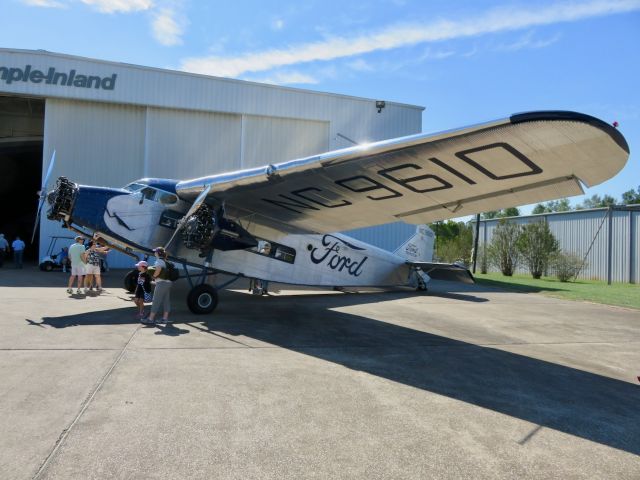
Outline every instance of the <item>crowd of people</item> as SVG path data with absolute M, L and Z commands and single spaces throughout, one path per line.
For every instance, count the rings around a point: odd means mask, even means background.
M 145 261 L 140 261 L 135 264 L 138 274 L 134 296 L 134 301 L 137 307 L 137 317 L 143 324 L 152 324 L 169 323 L 171 281 L 168 274 L 167 259 L 167 253 L 163 247 L 158 247 L 153 250 L 156 258 L 155 263 L 152 267 Z M 74 283 L 78 283 L 76 294 L 87 294 L 93 289 L 94 281 L 98 295 L 102 292 L 101 270 L 100 265 L 101 259 L 110 251 L 108 247 L 100 245 L 98 238 L 94 237 L 85 248 L 83 236 L 79 235 L 75 237 L 75 243 L 68 248 L 67 253 L 71 265 L 67 289 L 67 293 L 73 294 Z M 145 312 L 145 303 L 153 302 L 147 316 Z M 157 317 L 162 311 L 162 318 Z
M 142 323 L 147 324 L 169 323 L 170 305 L 170 294 L 172 283 L 169 277 L 169 270 L 167 264 L 167 251 L 162 247 L 158 247 L 153 250 L 155 257 L 155 262 L 152 267 L 145 261 L 140 261 L 134 265 L 138 271 L 138 275 L 134 297 L 137 308 L 137 317 Z M 77 235 L 73 244 L 68 247 L 64 247 L 58 255 L 58 260 L 63 267 L 65 273 L 69 266 L 70 274 L 66 290 L 68 294 L 73 294 L 75 285 L 77 295 L 86 295 L 95 289 L 98 294 L 102 293 L 101 264 L 106 266 L 106 256 L 110 249 L 106 246 L 101 246 L 99 238 L 95 235 L 86 246 L 84 236 Z M 23 268 L 23 254 L 26 246 L 18 235 L 10 245 L 3 234 L 0 234 L 0 267 L 3 267 L 5 259 L 13 252 L 14 263 L 16 268 Z M 152 303 L 149 313 L 145 313 L 145 303 Z M 157 318 L 161 312 L 163 317 Z
M 16 236 L 14 240 L 10 246 L 4 235 L 0 233 L 0 268 L 4 266 L 4 261 L 6 257 L 8 257 L 12 250 L 15 267 L 19 269 L 23 269 L 23 256 L 25 248 L 25 244 L 23 240 L 21 240 L 20 236 Z

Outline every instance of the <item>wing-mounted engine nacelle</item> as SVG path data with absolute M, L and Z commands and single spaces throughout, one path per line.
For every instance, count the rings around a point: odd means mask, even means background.
M 55 188 L 47 195 L 47 200 L 50 206 L 46 217 L 51 220 L 60 220 L 69 221 L 74 205 L 78 190 L 79 190 L 78 185 L 70 181 L 66 177 L 62 176 L 57 179 Z
M 225 218 L 204 202 L 190 217 L 186 219 L 182 228 L 181 236 L 184 246 L 190 249 L 199 250 L 204 255 L 213 249 L 225 251 L 245 249 L 257 246 L 257 240 L 248 232 L 236 222 Z

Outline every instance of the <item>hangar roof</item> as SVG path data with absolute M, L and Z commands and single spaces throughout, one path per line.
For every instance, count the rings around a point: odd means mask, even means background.
M 372 99 L 217 77 L 172 70 L 107 61 L 45 51 L 0 48 L 0 92 L 48 97 L 70 98 L 97 101 L 210 111 L 264 115 L 273 115 L 274 109 L 279 110 L 282 115 L 300 118 L 311 117 L 320 120 L 327 120 L 335 115 L 335 109 L 349 104 L 352 108 L 374 108 L 376 100 Z M 386 102 L 386 108 L 423 111 L 424 107 L 394 102 Z

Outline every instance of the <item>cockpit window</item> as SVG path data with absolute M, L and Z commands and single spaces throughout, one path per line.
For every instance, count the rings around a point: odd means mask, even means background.
M 152 200 L 154 200 L 155 196 L 156 196 L 157 190 L 151 187 L 146 187 L 141 190 L 141 192 L 145 199 Z
M 146 185 L 138 183 L 130 183 L 124 187 L 124 189 L 129 191 L 134 192 L 138 191 L 146 186 Z
M 150 200 L 158 202 L 164 205 L 172 205 L 178 203 L 178 198 L 175 194 L 161 190 L 143 183 L 134 182 L 125 186 L 124 189 L 134 193 L 140 193 L 144 200 Z

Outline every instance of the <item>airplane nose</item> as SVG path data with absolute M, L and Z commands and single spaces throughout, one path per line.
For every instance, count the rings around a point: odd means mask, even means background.
M 64 177 L 60 177 L 56 183 L 56 187 L 47 197 L 51 207 L 47 216 L 50 220 L 62 220 L 69 224 L 76 224 L 94 230 L 101 230 L 105 229 L 104 215 L 107 208 L 107 202 L 115 196 L 129 193 L 121 189 L 94 186 L 78 185 L 70 181 Z

